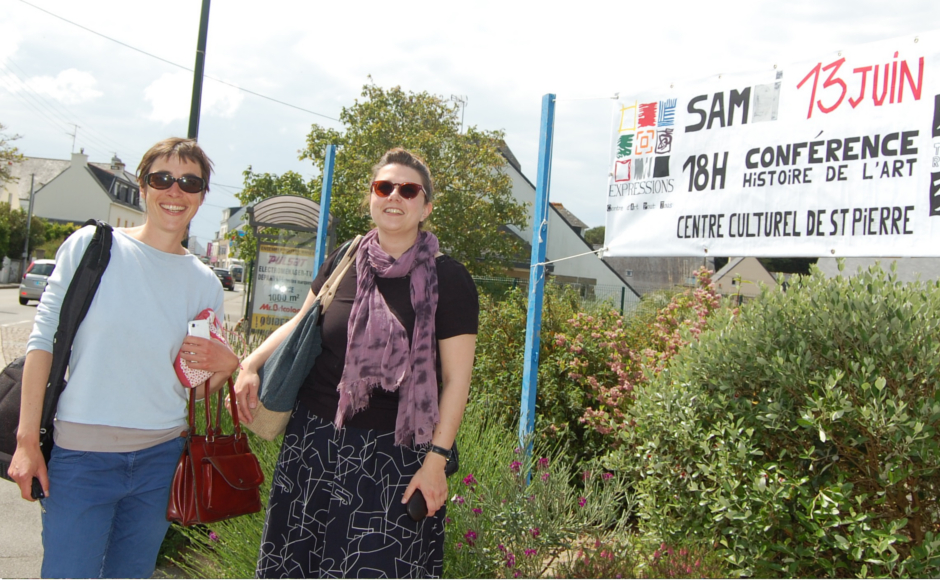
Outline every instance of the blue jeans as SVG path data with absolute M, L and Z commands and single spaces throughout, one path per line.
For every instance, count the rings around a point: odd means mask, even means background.
M 148 578 L 152 576 L 159 550 L 169 525 L 166 512 L 172 480 L 185 440 L 178 438 L 144 450 L 124 453 L 83 452 L 54 447 L 49 464 L 50 496 L 42 501 L 42 535 L 44 554 L 41 573 L 43 578 Z

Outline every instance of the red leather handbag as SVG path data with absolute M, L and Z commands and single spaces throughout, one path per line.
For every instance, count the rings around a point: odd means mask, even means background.
M 167 519 L 185 526 L 210 523 L 260 511 L 261 505 L 259 488 L 264 478 L 259 462 L 250 449 L 247 434 L 241 431 L 238 416 L 233 382 L 231 377 L 228 381 L 228 391 L 231 402 L 235 434 L 227 435 L 221 434 L 221 424 L 224 388 L 219 390 L 215 426 L 213 427 L 210 414 L 211 395 L 206 401 L 206 435 L 197 435 L 195 425 L 195 389 L 190 389 L 189 418 L 189 429 L 184 450 L 181 455 L 173 480 L 167 512 Z

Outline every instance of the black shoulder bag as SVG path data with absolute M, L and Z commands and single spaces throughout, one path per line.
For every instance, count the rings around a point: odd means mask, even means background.
M 40 447 L 47 465 L 53 444 L 53 423 L 59 398 L 66 385 L 65 374 L 69 364 L 73 340 L 79 326 L 86 315 L 110 259 L 112 239 L 112 227 L 98 220 L 90 220 L 83 225 L 96 225 L 96 231 L 77 268 L 61 306 L 58 326 L 53 343 L 53 359 L 44 399 L 40 433 Z M 12 481 L 7 474 L 16 445 L 16 436 L 19 418 L 23 368 L 26 356 L 21 356 L 9 364 L 0 374 L 0 477 Z M 37 499 L 43 497 L 42 487 L 35 477 L 32 482 L 32 498 Z

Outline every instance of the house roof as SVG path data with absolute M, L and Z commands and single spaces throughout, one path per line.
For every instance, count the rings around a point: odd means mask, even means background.
M 17 193 L 17 199 L 28 200 L 30 191 L 30 176 L 35 174 L 35 190 L 37 191 L 44 185 L 51 181 L 69 167 L 70 163 L 68 160 L 63 160 L 29 157 L 25 157 L 22 161 L 11 164 L 11 175 L 19 179 L 17 181 L 8 183 L 5 189 Z
M 104 169 L 103 166 L 110 168 L 110 165 L 95 163 L 89 163 L 87 166 L 90 172 L 108 195 L 112 202 L 134 209 L 138 211 L 142 211 L 141 205 L 120 199 L 115 193 L 115 182 L 125 185 L 133 191 L 138 191 L 139 187 L 134 176 L 121 169 L 116 170 Z
M 591 227 L 581 220 L 570 211 L 564 207 L 562 203 L 558 202 L 549 202 L 557 211 L 560 216 L 567 224 L 573 228 L 579 228 L 583 230 L 589 229 Z
M 712 278 L 713 281 L 716 282 L 725 276 L 733 269 L 744 260 L 744 257 L 739 257 L 735 258 L 731 258 L 728 263 L 717 272 L 715 274 Z

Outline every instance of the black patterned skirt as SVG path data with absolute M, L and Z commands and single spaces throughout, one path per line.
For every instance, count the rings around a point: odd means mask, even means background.
M 415 523 L 408 515 L 401 499 L 412 477 L 421 466 L 426 451 L 394 445 L 394 433 L 352 428 L 335 429 L 332 423 L 316 416 L 298 402 L 288 424 L 274 476 L 256 572 L 257 578 L 385 578 L 434 578 L 442 575 L 445 509 L 439 510 L 434 517 Z

